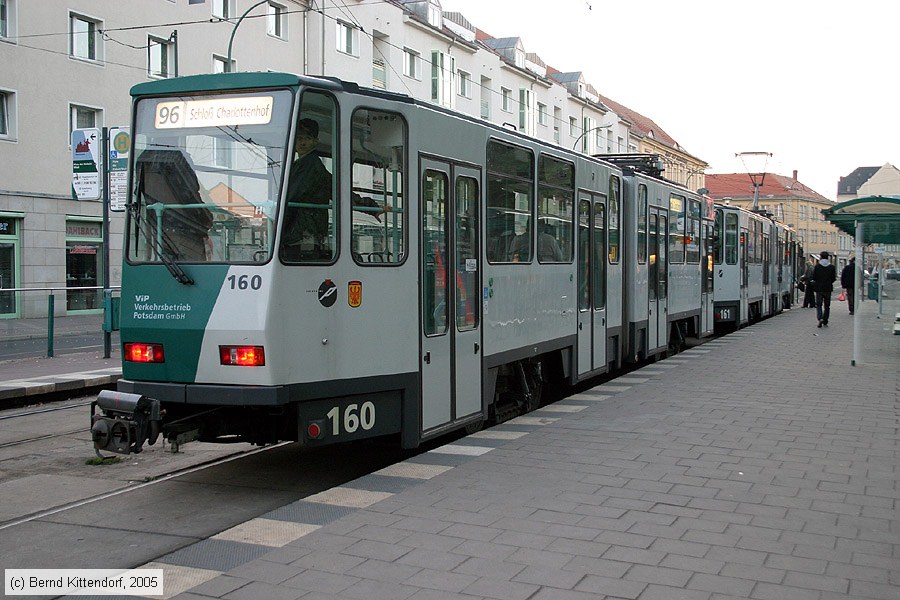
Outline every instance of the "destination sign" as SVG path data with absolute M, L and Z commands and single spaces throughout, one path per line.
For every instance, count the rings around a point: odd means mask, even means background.
M 155 115 L 155 128 L 166 129 L 266 124 L 272 119 L 273 96 L 255 96 L 253 97 L 209 99 L 203 100 L 161 102 L 157 104 Z

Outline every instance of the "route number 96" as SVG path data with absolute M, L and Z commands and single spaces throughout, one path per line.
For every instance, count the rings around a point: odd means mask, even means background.
M 326 415 L 331 422 L 333 436 L 338 436 L 344 433 L 353 434 L 360 428 L 366 431 L 371 430 L 375 425 L 375 406 L 373 402 L 368 401 L 360 405 L 353 403 L 345 407 L 342 416 L 341 411 L 341 407 L 333 407 Z

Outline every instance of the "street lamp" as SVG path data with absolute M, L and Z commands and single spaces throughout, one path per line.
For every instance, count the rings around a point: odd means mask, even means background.
M 611 128 L 614 124 L 605 124 L 588 129 L 583 131 L 576 139 L 573 145 L 573 150 L 575 150 L 580 140 L 586 135 L 591 132 L 598 130 Z
M 232 47 L 235 34 L 238 27 L 250 11 L 259 6 L 269 1 L 270 0 L 260 0 L 248 8 L 235 23 L 233 30 L 231 34 L 228 46 L 226 69 L 231 73 L 232 63 Z

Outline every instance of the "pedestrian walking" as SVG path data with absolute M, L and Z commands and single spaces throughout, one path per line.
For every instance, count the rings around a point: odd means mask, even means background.
M 854 304 L 855 296 L 854 292 L 855 280 L 855 257 L 851 257 L 849 262 L 843 269 L 841 273 L 841 286 L 845 291 L 850 316 L 854 314 Z
M 826 250 L 820 253 L 820 259 L 813 269 L 812 278 L 812 285 L 815 291 L 816 299 L 816 308 L 818 323 L 817 327 L 828 326 L 830 311 L 831 294 L 833 290 L 833 285 L 837 278 L 836 268 L 829 260 L 829 254 Z
M 800 289 L 804 292 L 802 308 L 815 308 L 815 292 L 811 283 L 814 265 L 815 264 L 811 261 L 807 263 L 805 273 L 799 278 L 802 285 Z

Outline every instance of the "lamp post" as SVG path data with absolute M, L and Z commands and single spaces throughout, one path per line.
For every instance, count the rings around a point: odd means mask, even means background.
M 576 139 L 573 145 L 573 150 L 575 150 L 580 140 L 586 135 L 591 132 L 598 130 L 611 128 L 614 124 L 606 124 L 604 125 L 596 126 L 583 131 Z
M 270 0 L 260 0 L 247 9 L 236 22 L 232 31 L 229 42 L 228 47 L 226 69 L 227 67 L 227 72 L 231 72 L 232 66 L 232 47 L 235 34 L 238 27 L 251 10 L 269 1 Z

